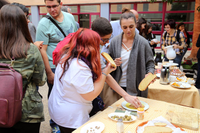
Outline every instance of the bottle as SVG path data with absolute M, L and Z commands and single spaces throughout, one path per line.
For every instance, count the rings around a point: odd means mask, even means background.
M 138 108 L 137 111 L 137 119 L 139 120 L 143 120 L 144 118 L 144 111 L 145 113 L 144 108 Z
M 118 119 L 117 126 L 117 133 L 124 133 L 124 127 L 123 120 L 122 119 Z

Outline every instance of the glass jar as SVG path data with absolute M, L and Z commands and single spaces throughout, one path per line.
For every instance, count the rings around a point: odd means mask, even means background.
M 118 119 L 117 126 L 117 133 L 124 133 L 124 127 L 123 120 L 122 119 Z
M 144 118 L 144 111 L 145 113 L 144 108 L 138 108 L 137 111 L 137 119 L 139 120 L 143 120 Z

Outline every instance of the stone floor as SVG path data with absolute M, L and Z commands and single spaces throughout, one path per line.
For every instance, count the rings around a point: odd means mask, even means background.
M 45 121 L 41 123 L 40 132 L 41 133 L 51 133 L 51 129 L 49 123 L 50 118 L 48 110 L 48 99 L 47 101 L 48 87 L 46 83 L 45 85 L 39 88 L 39 91 L 42 96 L 43 96 L 43 100 L 44 108 Z

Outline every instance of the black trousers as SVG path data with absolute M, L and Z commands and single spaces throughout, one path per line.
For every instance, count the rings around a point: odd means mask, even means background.
M 198 69 L 196 83 L 195 84 L 196 88 L 200 89 L 200 58 L 198 58 Z
M 59 125 L 59 130 L 60 128 L 61 133 L 71 133 L 75 130 L 77 129 L 68 128 L 60 126 Z
M 42 123 L 29 123 L 20 122 L 16 123 L 13 127 L 9 128 L 0 128 L 0 133 L 39 133 L 40 128 L 40 124 Z

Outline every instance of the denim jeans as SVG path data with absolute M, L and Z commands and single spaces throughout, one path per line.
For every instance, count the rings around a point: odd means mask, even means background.
M 53 87 L 53 84 L 50 84 L 47 79 L 47 84 L 49 88 L 48 93 L 48 99 L 49 97 Z M 53 69 L 54 68 L 51 69 L 54 74 L 55 72 L 55 68 Z
M 53 87 L 53 84 L 50 84 L 47 79 L 47 84 L 49 88 L 48 93 L 48 99 L 49 97 Z M 50 125 L 52 128 L 56 126 L 58 126 L 51 118 L 50 120 Z M 51 69 L 54 74 L 55 72 L 55 68 L 53 69 L 54 68 Z

